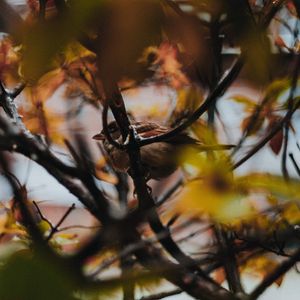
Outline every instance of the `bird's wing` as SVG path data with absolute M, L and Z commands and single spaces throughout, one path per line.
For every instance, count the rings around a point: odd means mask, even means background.
M 138 134 L 143 138 L 147 138 L 163 134 L 169 131 L 169 130 L 167 127 L 161 126 L 155 123 L 150 122 L 144 123 L 146 122 L 136 122 L 134 125 L 135 128 Z
M 173 128 L 170 128 L 156 124 L 157 123 L 147 122 L 148 123 L 142 122 L 136 122 L 134 125 L 136 129 L 138 134 L 143 138 L 147 138 L 155 136 L 169 132 Z M 165 141 L 169 143 L 180 144 L 192 145 L 199 144 L 197 140 L 191 137 L 184 132 L 182 132 L 173 137 L 169 139 Z
M 223 144 L 217 145 L 205 145 L 198 140 L 191 137 L 185 132 L 182 132 L 172 137 L 164 142 L 170 143 L 176 145 L 183 145 L 192 146 L 201 151 L 227 150 L 231 149 L 236 145 L 221 145 Z M 152 122 L 136 122 L 134 125 L 136 129 L 138 134 L 143 138 L 147 138 L 155 136 L 169 132 L 172 128 L 165 127 Z

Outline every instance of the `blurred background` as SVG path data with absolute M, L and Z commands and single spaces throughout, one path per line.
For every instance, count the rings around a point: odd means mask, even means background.
M 21 155 L 15 154 L 10 158 L 13 163 L 13 171 L 22 184 L 26 184 L 30 198 L 38 203 L 45 216 L 55 224 L 69 207 L 75 202 L 76 207 L 62 225 L 66 227 L 71 226 L 67 234 L 78 236 L 78 240 L 86 240 L 99 224 L 82 206 L 79 201 L 42 168 L 37 164 Z M 253 74 L 246 67 L 235 82 L 218 102 L 218 109 L 219 115 L 215 123 L 217 128 L 219 141 L 226 144 L 237 144 L 241 136 L 241 125 L 248 113 L 245 109 L 245 104 L 241 101 L 236 101 L 239 95 L 247 95 L 248 98 L 257 103 L 262 99 L 264 91 L 261 87 L 260 82 L 253 81 Z M 57 118 L 57 124 L 52 129 L 51 134 L 58 135 L 65 133 L 80 132 L 85 136 L 95 162 L 102 163 L 103 158 L 96 141 L 92 140 L 92 136 L 101 130 L 101 110 L 92 105 L 82 107 L 77 114 L 76 122 L 66 124 L 61 120 L 80 105 L 80 97 L 74 97 L 71 105 L 65 95 L 66 86 L 62 84 L 44 104 Z M 174 89 L 163 85 L 154 87 L 145 85 L 132 89 L 124 90 L 122 94 L 124 98 L 127 110 L 133 115 L 136 120 L 150 120 L 162 123 L 171 116 L 176 106 L 178 96 Z M 288 46 L 293 48 L 294 38 L 287 29 L 286 25 L 279 22 L 273 22 L 271 28 L 273 44 L 272 55 L 277 57 L 274 67 L 274 78 L 290 74 L 291 67 L 293 63 L 288 50 L 280 52 L 276 46 L 276 42 L 281 42 Z M 237 174 L 244 174 L 261 171 L 276 174 L 281 174 L 281 160 L 271 147 L 265 147 L 236 170 Z M 278 300 L 282 299 L 297 300 L 300 294 L 299 277 L 296 271 L 292 269 L 279 287 L 274 285 L 259 299 L 266 300 Z M 295 137 L 289 140 L 288 148 L 289 152 L 293 153 L 296 160 L 300 162 L 300 152 L 297 145 L 300 130 L 299 111 L 294 114 L 292 126 L 296 129 L 291 134 Z M 239 50 L 234 47 L 226 46 L 222 52 L 224 65 L 229 67 Z M 108 176 L 103 180 L 105 174 L 101 174 L 97 184 L 112 196 L 115 190 L 111 187 L 115 179 Z M 28 12 L 28 1 L 16 0 L 9 0 L 8 3 L 25 18 Z M 162 182 L 151 182 L 154 195 L 159 193 L 163 187 L 170 185 L 178 176 L 178 172 Z M 12 191 L 4 179 L 0 177 L 1 195 L 1 201 L 6 202 L 12 198 Z M 287 9 L 283 9 L 278 17 L 283 19 L 290 26 L 300 28 L 297 19 L 292 16 Z M 237 155 L 236 160 L 248 151 L 257 140 L 257 135 L 247 139 L 241 150 Z M 68 160 L 65 150 L 58 144 L 52 145 L 53 152 L 63 160 Z M 260 281 L 250 275 L 243 278 L 246 287 L 250 290 Z M 188 13 L 195 13 L 192 6 L 182 1 L 181 9 Z M 287 165 L 290 176 L 297 176 L 296 171 L 289 159 Z M 186 294 L 169 297 L 172 299 L 190 299 Z M 16 100 L 21 109 L 24 101 L 21 94 Z M 288 90 L 282 94 L 282 101 L 287 98 Z M 280 37 L 282 41 L 275 40 L 273 36 Z M 295 94 L 300 95 L 300 91 L 298 87 Z M 200 14 L 199 18 L 206 18 Z M 260 1 L 256 1 L 258 6 Z

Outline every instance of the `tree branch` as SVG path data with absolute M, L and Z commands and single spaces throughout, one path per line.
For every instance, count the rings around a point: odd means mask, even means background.
M 271 285 L 279 278 L 291 269 L 300 258 L 300 249 L 299 249 L 288 259 L 282 263 L 277 267 L 276 267 L 274 271 L 268 274 L 265 278 L 258 286 L 249 296 L 249 300 L 254 300 L 256 299 Z

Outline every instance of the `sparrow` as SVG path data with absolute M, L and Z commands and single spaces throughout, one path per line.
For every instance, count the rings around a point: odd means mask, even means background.
M 185 131 L 163 142 L 157 142 L 140 147 L 141 162 L 146 172 L 146 178 L 158 180 L 169 176 L 179 167 L 177 158 L 179 153 L 184 150 L 185 147 L 189 146 L 194 147 L 200 151 L 210 151 L 231 149 L 234 145 L 203 145 L 197 140 L 189 136 Z M 117 171 L 124 172 L 128 172 L 130 168 L 130 162 L 126 150 L 119 149 L 108 142 L 103 131 L 93 136 L 93 139 L 102 141 L 104 148 L 107 153 L 113 168 Z M 172 128 L 166 127 L 153 122 L 147 122 L 136 122 L 132 123 L 138 135 L 142 138 L 148 138 L 169 132 Z M 113 121 L 108 124 L 108 130 L 112 138 L 121 143 L 122 137 L 117 122 Z

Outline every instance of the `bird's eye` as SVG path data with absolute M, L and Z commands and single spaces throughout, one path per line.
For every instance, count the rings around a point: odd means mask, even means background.
M 110 124 L 112 125 L 108 126 L 108 129 L 110 133 L 114 133 L 118 131 L 117 125 L 115 124 Z

